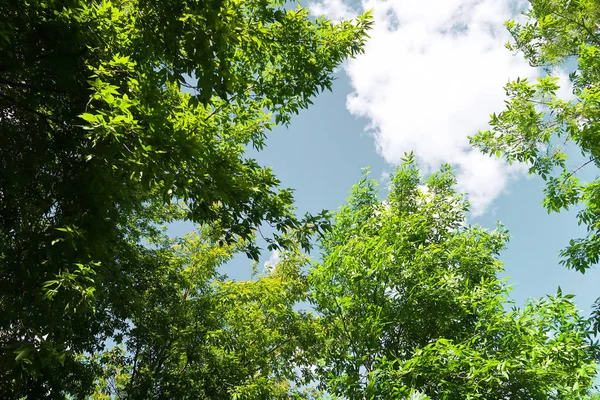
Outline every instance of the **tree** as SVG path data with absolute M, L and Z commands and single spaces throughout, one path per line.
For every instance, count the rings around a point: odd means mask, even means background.
M 236 247 L 218 245 L 209 239 L 208 228 L 176 240 L 165 238 L 161 246 L 164 260 L 155 275 L 147 277 L 147 288 L 131 321 L 133 327 L 127 334 L 122 347 L 109 350 L 89 359 L 104 371 L 96 382 L 95 399 L 124 398 L 143 398 L 286 399 L 308 395 L 300 387 L 305 380 L 299 369 L 307 369 L 319 343 L 314 319 L 309 313 L 295 310 L 296 304 L 307 299 L 307 282 L 301 270 L 307 263 L 307 258 L 296 251 L 288 251 L 272 272 L 255 280 L 245 281 L 224 280 L 217 267 L 234 254 Z M 166 276 L 169 285 L 163 284 Z
M 491 130 L 480 132 L 472 139 L 472 143 L 486 153 L 503 157 L 510 162 L 518 161 L 528 163 L 530 173 L 539 175 L 546 181 L 544 205 L 549 212 L 559 212 L 577 204 L 583 208 L 577 213 L 577 222 L 587 227 L 587 237 L 572 239 L 566 248 L 561 251 L 562 264 L 583 273 L 599 261 L 600 251 L 600 181 L 583 182 L 576 174 L 585 167 L 600 167 L 600 138 L 598 134 L 600 125 L 600 3 L 596 0 L 563 1 L 559 0 L 533 0 L 523 23 L 508 21 L 506 25 L 515 42 L 507 44 L 509 49 L 520 52 L 532 66 L 543 67 L 548 75 L 534 82 L 518 79 L 508 84 L 506 90 L 509 97 L 506 109 L 498 115 L 493 114 L 490 122 Z M 556 74 L 562 68 L 572 69 L 569 77 L 574 97 L 568 101 L 557 96 L 559 85 Z M 569 146 L 571 155 L 580 153 L 583 159 L 578 166 L 570 163 L 568 154 Z M 600 329 L 600 298 L 596 303 L 596 330 Z
M 241 239 L 250 258 L 258 258 L 258 249 L 249 238 L 261 223 L 271 224 L 278 232 L 269 244 L 273 248 L 289 245 L 293 239 L 308 248 L 310 233 L 327 226 L 322 215 L 297 218 L 293 211 L 291 190 L 281 189 L 272 171 L 244 155 L 248 146 L 262 149 L 267 132 L 276 124 L 288 124 L 292 114 L 309 105 L 313 96 L 331 86 L 333 69 L 345 58 L 361 51 L 370 22 L 367 16 L 338 24 L 322 19 L 312 20 L 305 9 L 285 9 L 280 1 L 231 0 L 203 1 L 112 0 L 100 1 L 66 0 L 20 2 L 0 0 L 0 12 L 0 266 L 0 392 L 36 398 L 66 394 L 85 396 L 92 389 L 98 370 L 80 355 L 99 353 L 110 338 L 131 329 L 129 322 L 144 307 L 150 279 L 162 280 L 163 290 L 172 290 L 161 250 L 147 244 L 158 240 L 157 226 L 179 218 L 212 226 L 216 236 L 224 246 Z M 294 230 L 292 239 L 282 233 Z
M 325 344 L 317 365 L 324 389 L 343 398 L 354 399 L 410 398 L 420 393 L 434 399 L 579 399 L 588 394 L 595 375 L 594 347 L 587 343 L 590 327 L 578 313 L 569 295 L 558 294 L 538 301 L 530 301 L 523 308 L 504 309 L 509 302 L 506 283 L 495 278 L 503 269 L 497 257 L 508 239 L 507 231 L 502 227 L 492 231 L 466 225 L 465 216 L 469 206 L 463 197 L 454 191 L 455 177 L 447 165 L 424 181 L 420 178 L 413 156 L 409 155 L 393 176 L 388 199 L 381 202 L 374 182 L 364 177 L 353 189 L 347 204 L 336 214 L 334 226 L 322 242 L 322 262 L 313 268 L 310 277 L 313 287 L 312 298 L 322 326 Z

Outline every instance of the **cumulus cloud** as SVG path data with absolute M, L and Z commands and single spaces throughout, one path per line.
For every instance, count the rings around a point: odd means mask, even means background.
M 275 269 L 275 268 L 280 261 L 281 259 L 279 250 L 273 250 L 270 255 L 269 259 L 264 263 L 264 269 L 265 273 L 272 273 Z
M 346 63 L 345 68 L 353 89 L 347 99 L 347 108 L 353 115 L 365 117 L 370 121 L 367 129 L 372 132 L 378 152 L 390 165 L 398 164 L 404 152 L 415 151 L 421 167 L 427 174 L 445 163 L 450 163 L 456 167 L 459 189 L 468 193 L 474 216 L 482 214 L 494 199 L 504 192 L 511 177 L 523 173 L 526 169 L 521 166 L 510 167 L 498 159 L 485 156 L 470 147 L 467 137 L 486 127 L 491 113 L 502 111 L 505 98 L 503 87 L 508 81 L 519 77 L 536 78 L 539 71 L 528 66 L 521 56 L 515 56 L 503 46 L 510 38 L 502 23 L 507 19 L 514 18 L 527 2 L 510 0 L 361 0 L 360 10 L 372 9 L 376 21 L 364 54 Z M 322 0 L 310 7 L 315 15 L 324 14 L 333 19 L 349 18 L 359 12 L 341 0 Z
M 309 8 L 312 14 L 317 16 L 326 15 L 330 20 L 337 21 L 347 19 L 351 19 L 357 15 L 356 11 L 352 9 L 349 5 L 345 3 L 341 0 L 324 0 L 326 1 L 312 3 Z

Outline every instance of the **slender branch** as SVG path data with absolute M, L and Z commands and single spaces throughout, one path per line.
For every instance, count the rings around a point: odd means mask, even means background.
M 120 398 L 120 397 L 117 385 L 114 377 L 110 377 L 108 380 L 108 384 L 114 393 Z
M 52 52 L 40 55 L 33 60 L 37 62 L 42 61 L 51 57 L 65 57 L 76 58 L 84 55 L 87 51 L 87 49 L 83 49 L 77 52 L 64 52 L 58 53 Z
M 536 104 L 547 106 L 549 107 L 551 104 L 547 102 L 531 99 L 529 101 Z
M 575 174 L 584 167 L 592 162 L 596 161 L 596 158 L 594 157 L 589 160 L 581 165 L 576 169 L 567 175 L 564 179 L 559 189 L 559 190 L 562 189 L 562 188 L 568 179 Z
M 52 124 L 51 126 L 50 122 L 56 123 L 54 124 L 60 125 L 65 123 L 65 121 L 61 121 L 39 111 L 17 102 L 12 98 L 1 93 L 0 92 L 0 97 L 5 99 L 11 102 L 13 106 L 15 106 L 25 111 L 38 116 L 41 117 L 50 128 L 53 129 Z
M 0 84 L 1 84 L 14 87 L 18 87 L 40 91 L 44 91 L 49 92 L 60 94 L 67 94 L 67 92 L 59 89 L 45 87 L 35 86 L 24 83 L 18 82 L 14 82 L 0 77 Z
M 214 109 L 205 119 L 206 120 L 207 120 L 214 116 L 218 111 L 222 110 L 225 106 L 229 104 L 229 102 L 233 100 L 237 97 L 242 93 L 252 90 L 256 85 L 257 84 L 252 84 L 252 85 L 242 92 L 237 93 L 220 106 Z
M 183 303 L 184 302 L 186 301 L 188 296 L 189 290 L 188 288 L 184 288 L 182 299 Z
M 257 230 L 259 234 L 264 241 L 268 243 L 270 243 L 270 239 L 265 238 L 265 237 L 262 232 L 259 225 L 258 227 L 257 225 Z
M 115 394 L 117 398 L 117 399 L 121 400 L 122 398 L 121 393 L 122 392 L 118 390 L 117 382 L 115 377 L 112 378 L 112 379 L 114 383 L 115 390 Z
M 339 311 L 342 322 L 342 325 L 343 329 L 347 336 L 350 342 L 350 344 L 356 356 L 358 356 L 358 354 L 357 347 L 348 330 L 346 324 L 342 309 L 338 302 L 336 297 L 334 296 L 333 298 Z M 370 366 L 365 363 L 363 363 L 366 369 L 370 374 L 371 370 Z
M 294 337 L 289 337 L 277 345 L 274 346 L 270 349 L 269 349 L 265 355 L 268 358 L 277 350 L 293 340 L 299 338 L 296 336 L 292 336 Z M 259 366 L 253 369 L 249 369 L 250 374 L 253 375 L 260 371 L 261 367 Z
M 173 339 L 172 339 L 167 342 L 167 344 L 160 355 L 157 359 L 157 363 L 153 369 L 153 376 L 161 370 L 163 366 L 164 362 L 167 358 L 173 344 Z
M 582 17 L 582 21 L 580 24 L 580 25 L 591 37 L 593 42 L 599 46 L 600 46 L 600 39 L 585 25 L 584 21 L 584 17 Z
M 138 357 L 140 349 L 140 345 L 141 344 L 137 343 L 136 349 L 134 357 L 134 364 L 132 373 L 131 378 L 131 383 L 132 381 L 135 385 L 135 378 L 137 371 L 138 361 Z
M 582 22 L 568 18 L 555 12 L 551 12 L 551 14 L 559 18 L 561 18 L 565 20 L 581 27 L 591 36 L 591 40 L 600 47 L 600 39 L 585 25 L 584 21 L 584 17 L 582 17 Z

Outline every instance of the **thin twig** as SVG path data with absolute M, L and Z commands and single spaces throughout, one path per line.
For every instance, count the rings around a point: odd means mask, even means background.
M 11 81 L 4 78 L 0 78 L 0 84 L 6 85 L 8 86 L 19 87 L 23 88 L 49 92 L 60 94 L 67 94 L 67 92 L 59 89 L 44 87 L 35 86 L 24 83 L 16 82 Z
M 582 22 L 578 22 L 577 20 L 573 20 L 557 13 L 555 12 L 550 12 L 555 16 L 561 18 L 565 20 L 581 27 L 590 35 L 593 42 L 600 46 L 600 39 L 587 27 L 583 21 L 584 21 L 584 17 L 582 17 Z
M 564 179 L 559 189 L 559 190 L 562 189 L 562 188 L 568 179 L 575 174 L 584 167 L 592 162 L 596 161 L 596 158 L 594 157 L 589 160 L 567 175 Z
M 213 110 L 205 119 L 206 120 L 210 119 L 216 113 L 221 110 L 233 100 L 237 97 L 242 93 L 252 90 L 256 85 L 257 84 L 252 84 L 252 85 L 242 92 L 236 94 L 226 101 L 225 103 L 218 107 Z

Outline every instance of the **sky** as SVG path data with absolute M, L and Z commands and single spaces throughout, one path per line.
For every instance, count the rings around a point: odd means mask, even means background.
M 435 171 L 442 163 L 451 163 L 456 170 L 459 190 L 467 193 L 472 206 L 468 222 L 493 229 L 500 220 L 510 231 L 512 239 L 502 257 L 516 303 L 554 293 L 560 285 L 564 293 L 573 293 L 579 308 L 588 313 L 593 302 L 600 293 L 595 289 L 600 273 L 596 268 L 583 275 L 559 265 L 558 251 L 568 244 L 569 239 L 585 235 L 584 229 L 576 224 L 575 211 L 549 215 L 541 205 L 543 184 L 539 178 L 527 177 L 527 168 L 522 165 L 510 166 L 495 158 L 491 158 L 470 147 L 467 137 L 487 128 L 490 113 L 501 111 L 505 99 L 504 84 L 517 77 L 534 79 L 540 72 L 528 66 L 521 56 L 512 53 L 503 46 L 510 39 L 502 23 L 507 19 L 520 17 L 518 12 L 526 8 L 526 2 L 510 0 L 320 0 L 306 4 L 314 15 L 324 15 L 333 20 L 348 19 L 367 9 L 372 9 L 375 23 L 363 54 L 345 63 L 339 70 L 332 92 L 325 92 L 316 98 L 313 106 L 293 119 L 288 128 L 276 128 L 269 136 L 265 150 L 253 156 L 264 165 L 272 166 L 283 186 L 294 188 L 298 211 L 316 213 L 323 209 L 335 210 L 343 203 L 352 185 L 358 181 L 363 167 L 371 166 L 371 177 L 381 180 L 397 166 L 404 152 L 414 151 L 424 173 Z M 224 268 L 231 278 L 244 279 L 250 278 L 250 263 L 243 257 L 238 257 Z M 568 98 L 571 91 L 565 74 L 561 72 L 561 97 Z M 594 178 L 596 171 L 586 169 L 577 174 Z M 261 264 L 273 259 L 275 255 L 266 253 Z

